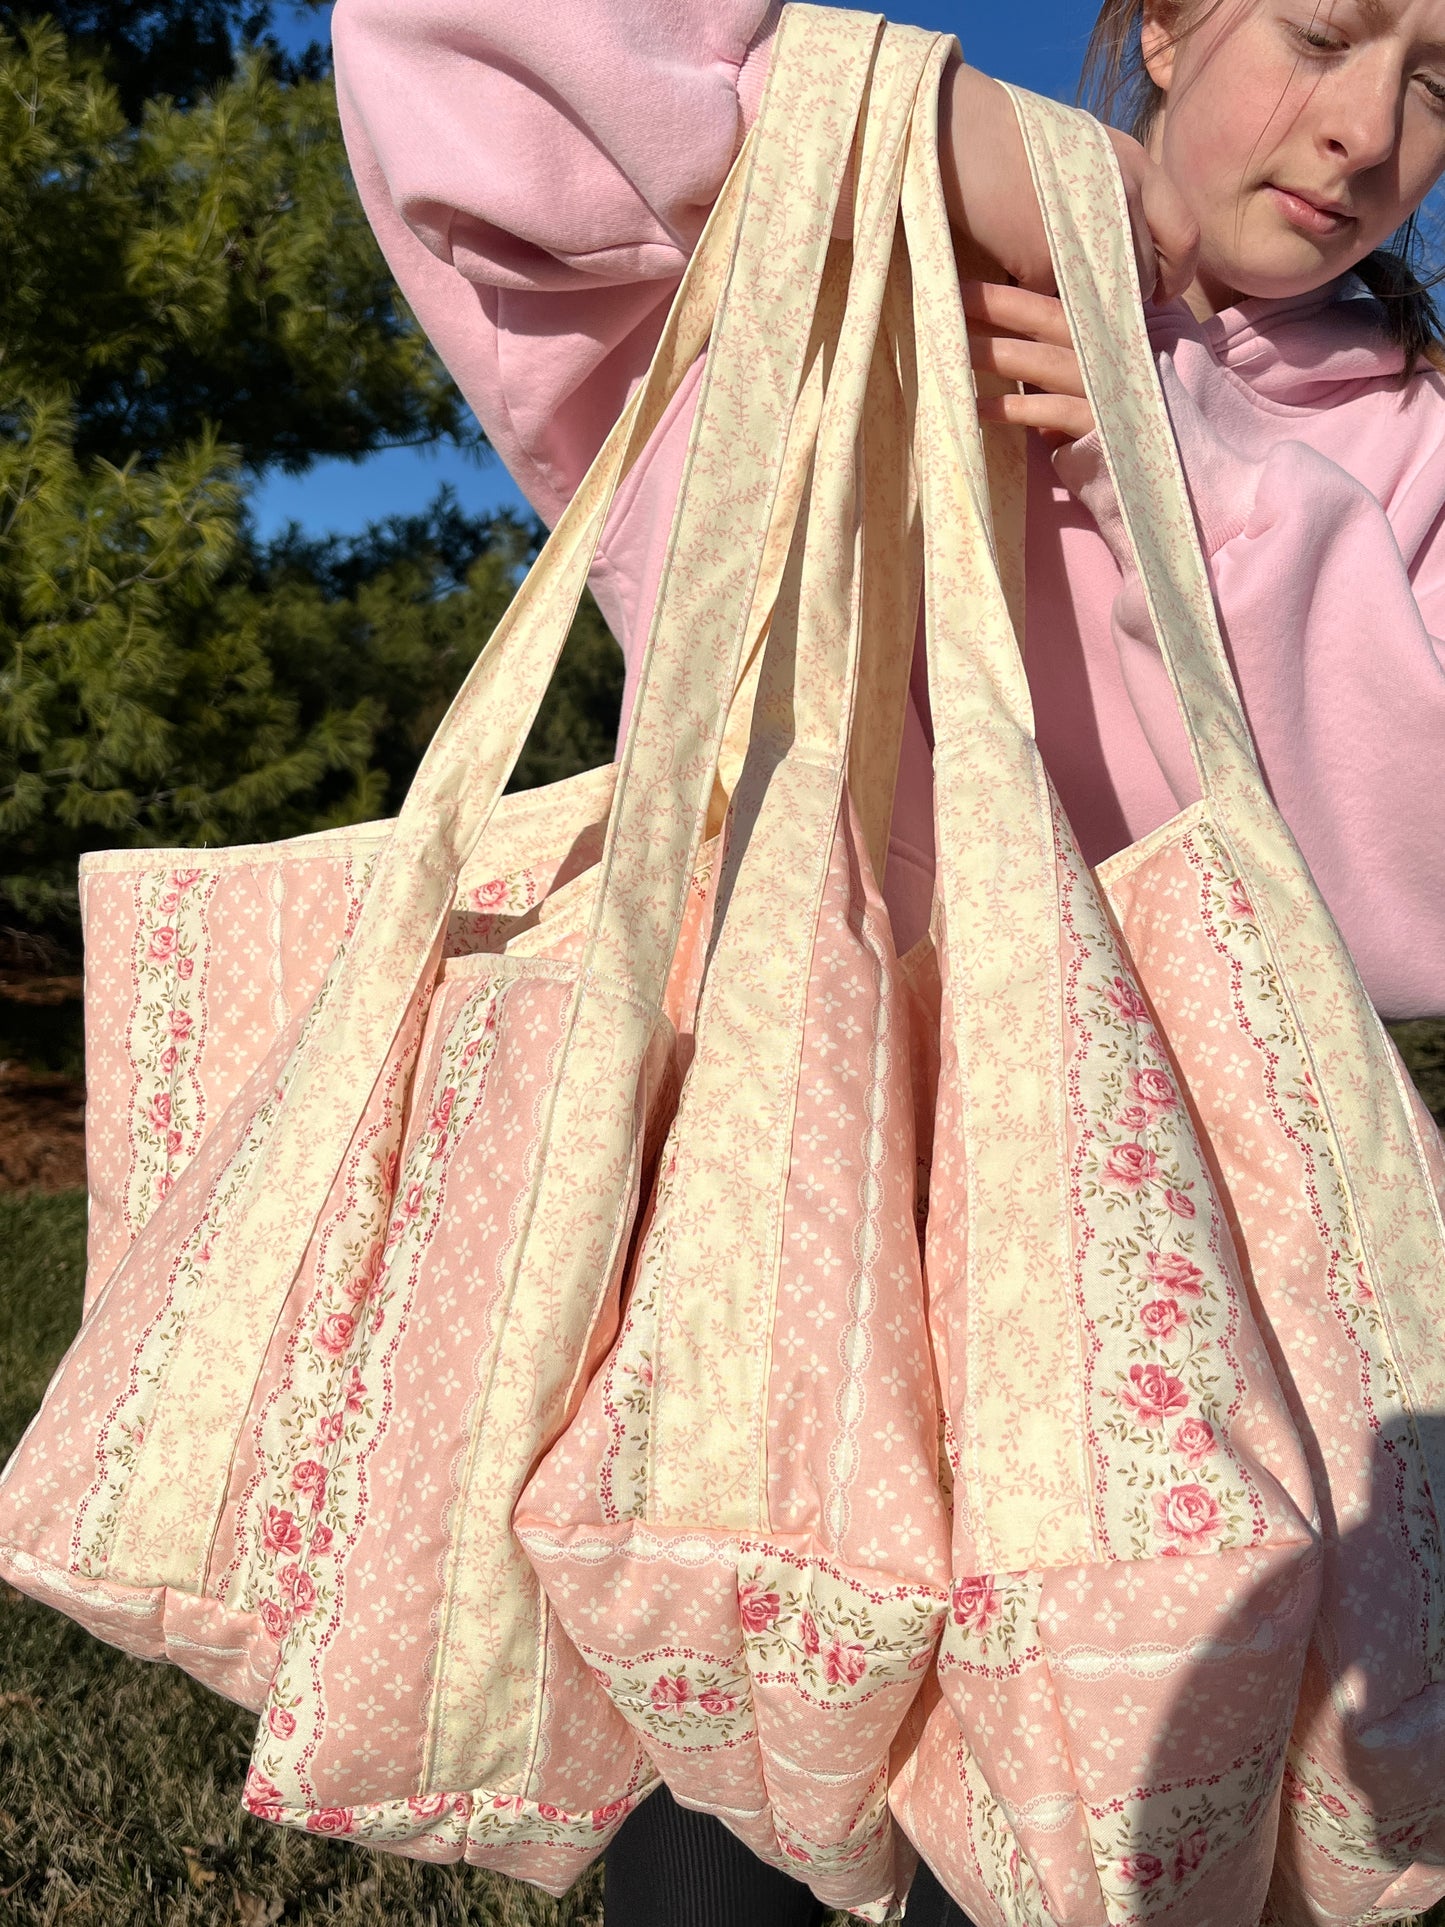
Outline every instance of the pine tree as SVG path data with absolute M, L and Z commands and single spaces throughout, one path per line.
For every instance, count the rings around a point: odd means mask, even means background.
M 131 102 L 131 112 L 96 59 L 97 35 L 32 24 L 0 40 L 0 920 L 53 931 L 73 922 L 77 854 L 88 847 L 265 839 L 393 811 L 444 708 L 531 561 L 542 531 L 513 517 L 469 518 L 443 497 L 426 516 L 395 519 L 352 541 L 255 541 L 244 506 L 253 479 L 274 464 L 298 471 L 322 456 L 444 436 L 477 439 L 458 396 L 398 297 L 358 207 L 344 164 L 329 81 L 303 70 L 281 73 L 263 46 L 234 56 L 218 77 L 182 72 L 182 99 Z M 620 686 L 620 657 L 593 608 L 584 611 L 516 781 L 551 780 L 609 754 Z M 111 7 L 136 27 L 128 43 L 131 86 L 144 84 L 146 46 L 161 74 L 185 67 L 185 9 Z M 219 68 L 219 43 L 194 22 L 191 38 Z M 160 17 L 159 54 L 140 27 Z

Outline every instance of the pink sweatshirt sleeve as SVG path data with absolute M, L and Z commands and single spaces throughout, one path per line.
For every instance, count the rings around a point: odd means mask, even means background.
M 777 8 L 761 0 L 433 0 L 339 0 L 332 19 L 338 101 L 348 152 L 366 211 L 402 290 L 507 467 L 546 522 L 555 522 L 649 359 L 685 262 L 758 104 Z
M 1221 440 L 1167 364 L 1161 374 L 1210 569 L 1223 630 L 1266 780 L 1340 926 L 1376 1006 L 1389 1018 L 1445 1015 L 1445 641 L 1445 530 L 1439 522 L 1409 569 L 1378 499 L 1337 463 L 1298 440 L 1280 440 L 1259 460 L 1246 459 Z M 1098 445 L 1092 435 L 1056 455 L 1054 466 L 1095 517 L 1125 575 L 1113 609 L 1114 635 L 1131 698 L 1180 805 L 1198 794 L 1185 743 Z

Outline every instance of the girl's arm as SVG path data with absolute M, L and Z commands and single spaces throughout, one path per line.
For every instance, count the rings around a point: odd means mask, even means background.
M 508 468 L 547 522 L 555 521 L 647 364 L 681 271 L 759 104 L 780 4 L 772 0 L 339 0 L 332 20 L 338 99 L 345 140 L 364 207 L 405 295 Z M 940 94 L 939 141 L 945 193 L 963 258 L 980 271 L 1051 286 L 1048 251 L 1013 110 L 998 83 L 955 60 Z M 1198 233 L 1174 190 L 1133 141 L 1116 134 L 1143 282 L 1174 294 L 1191 276 Z
M 1167 360 L 1160 372 L 1206 550 L 1221 621 L 1266 780 L 1338 922 L 1375 1005 L 1389 1018 L 1445 1015 L 1445 549 L 1445 510 L 1408 564 L 1381 502 L 1343 467 L 1299 440 L 1279 440 L 1259 459 L 1245 458 L 1215 433 Z M 1057 452 L 1054 467 L 1094 516 L 1125 576 L 1112 613 L 1114 636 L 1135 707 L 1181 806 L 1198 792 L 1096 436 Z M 1441 500 L 1444 474 L 1420 478 Z M 1438 452 L 1426 459 L 1445 471 Z
M 555 522 L 648 362 L 685 262 L 757 107 L 779 6 L 766 0 L 465 0 L 339 0 L 332 20 L 338 100 L 347 148 L 365 210 L 403 292 L 506 466 L 546 521 Z

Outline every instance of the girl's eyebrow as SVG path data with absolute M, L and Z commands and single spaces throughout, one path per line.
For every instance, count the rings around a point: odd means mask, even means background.
M 1359 14 L 1370 31 L 1383 32 L 1396 24 L 1394 12 L 1389 0 L 1354 0 Z M 1445 40 L 1431 40 L 1421 43 L 1421 52 L 1426 57 L 1434 59 L 1445 59 Z

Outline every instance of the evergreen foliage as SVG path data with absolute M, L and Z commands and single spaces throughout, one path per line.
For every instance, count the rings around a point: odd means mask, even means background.
M 61 7 L 62 18 L 0 31 L 0 299 L 0 922 L 59 932 L 73 925 L 75 860 L 87 847 L 255 841 L 393 812 L 449 699 L 497 621 L 543 534 L 535 522 L 465 516 L 445 493 L 424 516 L 393 519 L 352 540 L 256 542 L 244 502 L 256 474 L 407 441 L 477 438 L 460 400 L 396 293 L 348 179 L 329 80 L 311 62 L 281 69 L 260 40 L 266 9 L 112 0 Z M 565 775 L 609 755 L 621 682 L 620 654 L 589 604 L 513 785 Z M 174 84 L 178 98 L 125 98 L 109 70 L 133 91 Z

